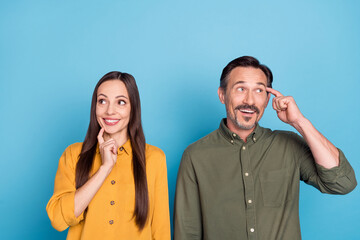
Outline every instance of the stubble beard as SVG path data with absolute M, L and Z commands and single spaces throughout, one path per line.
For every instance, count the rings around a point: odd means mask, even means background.
M 255 121 L 253 124 L 249 125 L 242 124 L 238 119 L 236 112 L 240 110 L 235 110 L 233 116 L 228 110 L 227 113 L 227 118 L 231 120 L 233 124 L 237 126 L 239 128 L 243 130 L 250 130 L 254 128 L 257 125 L 258 121 L 256 120 Z M 244 117 L 245 122 L 249 122 L 251 119 L 251 117 Z M 257 112 L 256 114 L 256 118 L 257 119 L 259 114 Z

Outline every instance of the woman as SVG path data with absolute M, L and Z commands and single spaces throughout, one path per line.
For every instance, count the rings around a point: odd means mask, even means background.
M 95 87 L 92 99 L 90 122 L 84 142 L 70 145 L 61 156 L 55 180 L 54 193 L 47 206 L 47 212 L 53 226 L 57 231 L 62 231 L 69 227 L 67 239 L 163 239 L 170 240 L 170 228 L 166 166 L 165 155 L 159 148 L 146 144 L 141 122 L 140 98 L 135 80 L 131 74 L 117 72 L 110 72 L 102 77 Z

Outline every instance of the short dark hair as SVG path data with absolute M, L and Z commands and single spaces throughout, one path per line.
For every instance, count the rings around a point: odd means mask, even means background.
M 251 67 L 255 68 L 260 69 L 263 71 L 267 78 L 267 85 L 268 87 L 272 87 L 273 77 L 271 70 L 265 65 L 261 64 L 260 63 L 256 58 L 249 56 L 244 56 L 237 58 L 228 63 L 226 67 L 223 69 L 220 80 L 220 87 L 224 89 L 226 89 L 228 81 L 228 77 L 232 70 L 237 67 Z

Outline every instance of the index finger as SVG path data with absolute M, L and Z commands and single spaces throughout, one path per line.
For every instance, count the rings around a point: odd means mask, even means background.
M 272 94 L 276 97 L 284 96 L 280 93 L 280 92 L 272 88 L 266 87 L 266 91 Z
M 97 137 L 99 144 L 102 144 L 104 141 L 103 135 L 104 131 L 104 128 L 100 128 L 102 129 L 100 130 L 98 136 Z

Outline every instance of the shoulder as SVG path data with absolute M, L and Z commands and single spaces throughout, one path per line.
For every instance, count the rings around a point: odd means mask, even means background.
M 81 151 L 83 143 L 81 142 L 76 142 L 78 143 L 74 143 L 70 145 L 66 148 L 64 152 L 67 152 L 73 154 L 79 155 Z
M 299 137 L 295 132 L 284 130 L 272 130 L 272 129 L 260 126 L 259 127 L 259 128 L 262 133 L 262 138 L 265 139 L 282 138 L 286 139 L 289 138 L 289 139 Z
M 271 132 L 272 137 L 268 139 L 270 139 L 271 143 L 275 145 L 275 143 L 278 148 L 283 148 L 289 150 L 291 149 L 297 152 L 301 151 L 299 152 L 307 151 L 308 147 L 308 145 L 301 135 L 291 131 L 277 130 Z
M 281 140 L 287 141 L 291 141 L 298 142 L 303 140 L 303 138 L 301 136 L 294 132 L 290 131 L 278 130 L 274 130 L 276 131 L 272 131 L 271 134 L 274 135 L 272 136 Z
M 77 162 L 79 157 L 79 155 L 81 152 L 82 147 L 83 143 L 82 142 L 78 142 L 70 145 L 65 149 L 60 160 L 60 161 L 63 160 L 66 165 L 70 165 L 69 164 L 74 166 Z
M 166 157 L 164 152 L 159 148 L 155 146 L 148 144 L 146 144 L 145 150 L 145 154 L 147 163 L 158 165 L 161 165 L 165 163 L 166 161 Z
M 223 145 L 224 144 L 228 144 L 227 142 L 222 136 L 219 130 L 218 129 L 201 138 L 195 142 L 191 144 L 185 149 L 184 154 L 185 155 L 200 153 L 215 149 Z
M 161 157 L 165 158 L 165 153 L 159 148 L 155 146 L 148 144 L 146 144 L 145 151 L 146 151 L 146 155 L 149 156 L 154 156 Z

